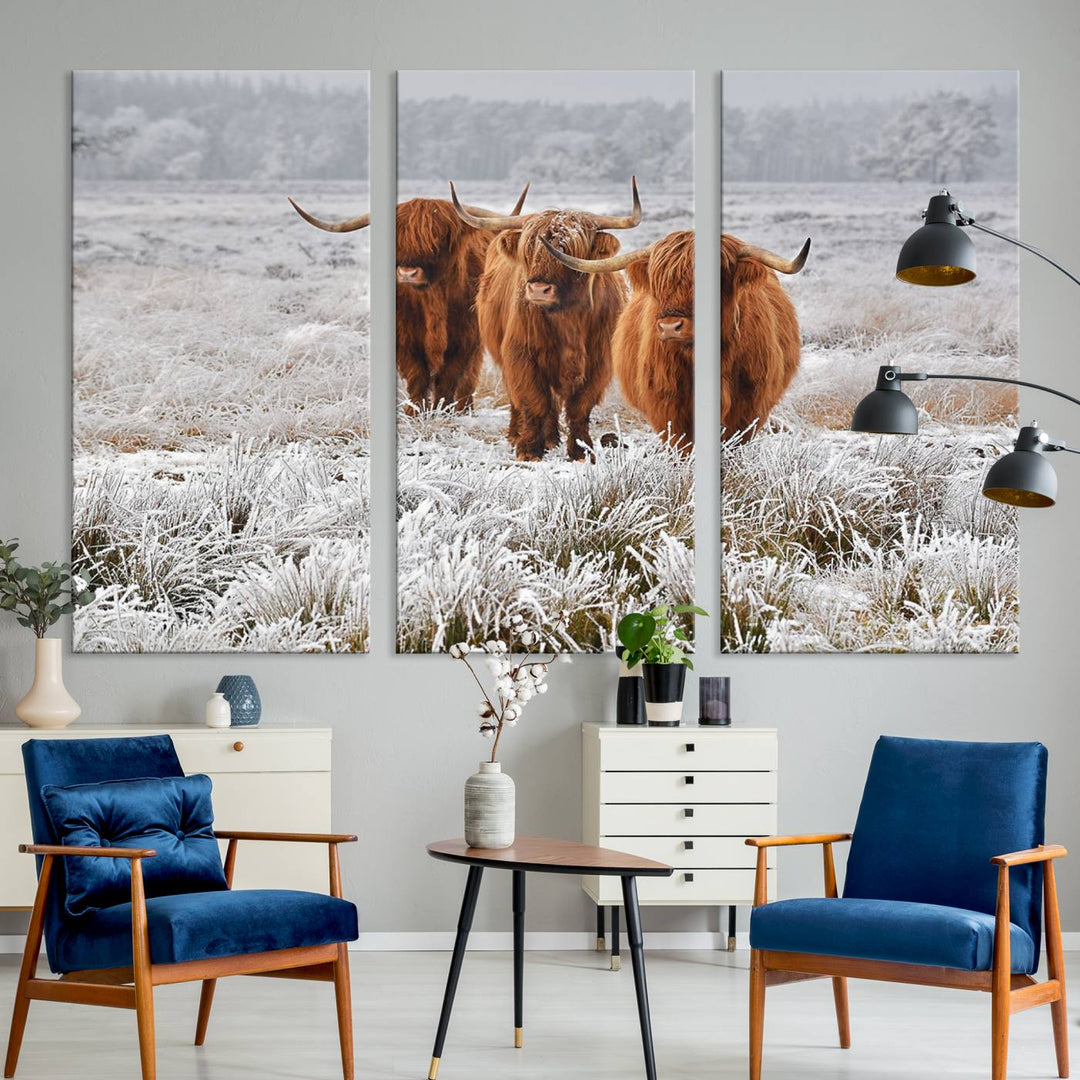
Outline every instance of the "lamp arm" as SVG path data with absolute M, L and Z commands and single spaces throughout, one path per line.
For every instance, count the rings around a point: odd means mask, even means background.
M 1080 285 L 1080 279 L 1043 251 L 1018 239 L 996 231 L 982 224 L 971 218 L 962 217 L 958 223 L 964 225 L 968 225 L 995 237 L 1006 241 L 1039 257 L 1063 273 L 1075 283 Z
M 1080 399 L 1064 392 L 1044 385 L 1023 380 L 999 377 L 963 374 L 940 374 L 926 373 L 925 379 L 947 379 L 973 381 L 981 381 L 1016 385 L 1040 390 L 1063 398 L 1075 404 L 1080 406 Z M 898 377 L 903 380 L 907 377 L 907 373 L 903 373 Z

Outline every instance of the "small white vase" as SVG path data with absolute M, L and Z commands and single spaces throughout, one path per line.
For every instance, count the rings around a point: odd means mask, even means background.
M 28 726 L 35 728 L 64 728 L 80 716 L 81 708 L 64 687 L 62 676 L 62 641 L 58 638 L 37 638 L 35 646 L 35 674 L 34 681 L 29 691 L 15 707 L 16 716 Z
M 205 722 L 207 727 L 214 728 L 228 728 L 231 723 L 231 707 L 222 692 L 214 692 L 205 707 Z
M 515 838 L 515 785 L 510 777 L 502 773 L 500 763 L 485 761 L 480 763 L 478 772 L 467 779 L 465 786 L 465 840 L 470 847 L 492 849 L 500 849 L 512 846 Z

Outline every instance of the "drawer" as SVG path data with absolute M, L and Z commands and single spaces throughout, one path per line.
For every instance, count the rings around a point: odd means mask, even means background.
M 637 883 L 639 901 L 642 905 L 701 906 L 736 905 L 753 905 L 755 871 L 748 869 L 683 871 L 678 870 L 669 878 L 638 878 Z M 600 904 L 622 905 L 621 885 L 617 877 L 595 877 L 588 880 L 587 891 Z M 769 897 L 776 897 L 776 871 L 772 869 L 766 874 Z M 688 873 L 693 875 L 692 881 L 685 880 Z
M 254 729 L 232 728 L 219 731 L 206 730 L 192 733 L 172 733 L 174 745 L 185 773 L 266 772 L 329 772 L 331 768 L 331 732 L 271 731 Z
M 708 732 L 702 733 L 696 729 L 686 729 L 667 732 L 655 729 L 610 735 L 601 739 L 601 769 L 605 771 L 685 770 L 710 771 L 774 771 L 777 767 L 777 741 L 774 733 Z
M 614 804 L 600 807 L 599 832 L 613 838 L 628 836 L 729 836 L 741 838 L 774 835 L 776 831 L 776 808 L 769 804 L 728 805 L 718 804 L 693 804 L 686 806 L 666 803 L 652 805 Z
M 722 773 L 716 772 L 687 772 L 604 772 L 600 778 L 600 802 L 605 803 L 678 803 L 685 806 L 696 803 L 776 803 L 777 781 L 775 772 Z
M 721 869 L 754 869 L 756 864 L 756 849 L 745 845 L 745 838 L 719 836 L 691 837 L 654 837 L 602 836 L 600 845 L 680 868 Z M 774 849 L 768 849 L 768 867 L 775 866 Z M 689 850 L 687 844 L 693 845 Z

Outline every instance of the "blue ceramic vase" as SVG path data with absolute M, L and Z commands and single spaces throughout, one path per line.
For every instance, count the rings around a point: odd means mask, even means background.
M 216 691 L 223 694 L 231 709 L 231 727 L 258 725 L 261 717 L 261 701 L 255 684 L 252 678 L 246 675 L 226 675 L 220 680 Z

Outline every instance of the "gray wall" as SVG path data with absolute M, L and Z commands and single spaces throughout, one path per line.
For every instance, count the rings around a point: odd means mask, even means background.
M 1080 134 L 1070 110 L 1080 97 L 1080 8 L 1069 0 L 984 2 L 969 14 L 920 0 L 887 5 L 845 0 L 776 0 L 756 5 L 725 0 L 547 0 L 543 3 L 329 0 L 100 0 L 89 3 L 5 0 L 0 63 L 0 188 L 4 208 L 0 297 L 0 532 L 21 536 L 28 558 L 60 558 L 67 546 L 70 498 L 68 72 L 82 68 L 372 68 L 373 208 L 377 220 L 392 220 L 394 201 L 394 70 L 402 67 L 683 67 L 697 70 L 699 293 L 699 599 L 714 610 L 718 602 L 717 348 L 715 246 L 718 224 L 718 72 L 723 68 L 1019 68 L 1021 72 L 1022 221 L 1025 237 L 1080 263 L 1080 211 L 1072 197 L 1080 164 Z M 880 732 L 975 739 L 1042 738 L 1052 751 L 1048 837 L 1078 847 L 1076 786 L 1075 530 L 1080 522 L 1080 464 L 1061 460 L 1062 503 L 1023 519 L 1022 653 L 1017 657 L 717 656 L 714 625 L 703 621 L 701 669 L 734 676 L 738 720 L 781 729 L 781 831 L 841 830 L 852 825 L 871 744 Z M 460 874 L 423 856 L 423 842 L 459 831 L 461 786 L 483 751 L 473 730 L 474 699 L 464 672 L 445 658 L 394 656 L 394 409 L 392 231 L 375 228 L 373 232 L 374 651 L 369 657 L 249 657 L 243 661 L 262 689 L 269 721 L 327 722 L 336 729 L 335 826 L 362 835 L 346 856 L 348 885 L 368 930 L 446 930 L 456 921 Z M 575 838 L 579 829 L 579 722 L 607 715 L 614 669 L 610 659 L 591 657 L 554 671 L 550 691 L 511 735 L 503 758 L 518 784 L 521 830 Z M 89 722 L 191 722 L 223 669 L 237 665 L 220 657 L 67 657 L 65 675 Z M 1024 375 L 1077 391 L 1078 294 L 1067 280 L 1032 258 L 1024 264 L 1022 306 Z M 531 929 L 584 930 L 590 916 L 584 897 L 569 881 L 536 881 L 530 899 Z M 9 620 L 0 629 L 0 716 L 8 720 L 30 677 L 30 640 Z M 1023 414 L 1080 443 L 1080 416 L 1065 403 L 1027 395 Z M 796 852 L 784 860 L 784 893 L 820 889 L 818 856 Z M 1080 860 L 1072 859 L 1061 871 L 1065 929 L 1080 932 Z M 700 911 L 648 911 L 646 929 L 711 928 Z M 507 929 L 509 899 L 493 888 L 482 898 L 477 929 Z

